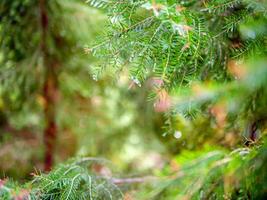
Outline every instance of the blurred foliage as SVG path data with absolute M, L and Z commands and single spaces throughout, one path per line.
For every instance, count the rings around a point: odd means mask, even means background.
M 4 179 L 0 181 L 0 199 L 136 199 L 163 200 L 182 199 L 266 199 L 267 183 L 266 165 L 267 157 L 266 129 L 267 121 L 267 91 L 265 86 L 267 82 L 267 36 L 266 1 L 236 0 L 181 1 L 165 0 L 108 1 L 104 0 L 71 1 L 61 0 L 47 0 L 50 22 L 50 36 L 47 42 L 49 55 L 61 65 L 57 70 L 59 89 L 56 120 L 59 127 L 56 154 L 57 164 L 73 156 L 80 157 L 90 156 L 108 158 L 114 165 L 97 158 L 80 158 L 60 164 L 47 174 L 38 171 L 42 154 L 41 131 L 44 126 L 42 111 L 45 103 L 41 92 L 44 70 L 41 66 L 43 61 L 40 55 L 40 26 L 36 20 L 39 16 L 38 1 L 32 0 L 3 0 L 0 4 L 0 143 L 1 175 Z M 33 181 L 27 182 L 34 167 L 38 170 L 33 175 Z M 17 183 L 6 176 L 21 178 Z M 133 177 L 153 175 L 153 179 Z M 124 177 L 120 179 L 113 178 L 117 176 Z
M 107 73 L 100 79 L 96 81 L 92 75 L 92 65 L 100 62 L 93 57 L 86 55 L 84 51 L 84 46 L 94 40 L 106 30 L 106 17 L 101 13 L 89 7 L 82 1 L 71 1 L 59 0 L 57 1 L 48 1 L 50 30 L 49 35 L 50 40 L 47 44 L 52 58 L 59 62 L 58 75 L 59 89 L 56 121 L 59 126 L 59 133 L 57 141 L 56 161 L 60 162 L 72 156 L 99 156 L 103 155 L 117 163 L 122 163 L 123 159 L 130 165 L 122 164 L 118 165 L 125 170 L 137 167 L 133 160 L 145 154 L 146 149 L 164 151 L 164 147 L 159 143 L 157 137 L 162 135 L 161 124 L 154 123 L 154 118 L 160 118 L 161 115 L 154 115 L 153 109 L 147 99 L 148 93 L 146 87 L 140 89 L 136 88 L 128 78 L 128 71 L 119 73 L 116 80 Z M 0 137 L 1 145 L 0 156 L 4 163 L 0 165 L 2 178 L 6 176 L 28 178 L 30 172 L 35 168 L 41 168 L 43 155 L 42 132 L 44 127 L 43 110 L 45 103 L 42 93 L 42 87 L 44 80 L 40 42 L 40 25 L 38 20 L 40 16 L 38 1 L 2 1 L 0 5 L 1 19 L 0 28 L 1 42 L 0 59 L 1 65 L 0 106 Z M 23 169 L 19 173 L 15 166 L 21 165 Z M 140 148 L 137 152 L 133 151 L 138 143 Z M 131 155 L 125 156 L 125 152 L 131 152 Z M 148 146 L 146 141 L 152 141 Z M 18 154 L 21 150 L 22 154 Z
M 266 191 L 266 140 L 263 144 L 259 144 L 252 148 L 238 148 L 231 152 L 215 147 L 207 146 L 198 151 L 184 151 L 173 159 L 170 165 L 159 174 L 163 179 L 163 180 L 155 184 L 154 188 L 151 193 L 151 188 L 147 191 L 150 195 L 145 195 L 145 199 L 229 199 L 266 199 Z M 143 198 L 142 193 L 137 198 Z

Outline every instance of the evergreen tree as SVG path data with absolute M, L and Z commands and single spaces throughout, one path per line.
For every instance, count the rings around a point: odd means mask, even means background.
M 266 195 L 266 187 L 255 188 L 259 185 L 256 180 L 261 180 L 261 185 L 265 185 L 266 179 L 265 172 L 260 179 L 250 178 L 259 176 L 258 172 L 267 168 L 260 160 L 266 160 L 264 139 L 266 132 L 266 103 L 267 98 L 265 86 L 267 81 L 266 62 L 267 45 L 266 41 L 267 27 L 266 11 L 267 1 L 238 0 L 180 1 L 113 1 L 87 0 L 91 6 L 105 10 L 110 18 L 110 29 L 105 38 L 92 47 L 86 50 L 97 56 L 105 58 L 105 63 L 95 68 L 97 77 L 105 67 L 115 67 L 118 71 L 125 67 L 129 68 L 133 82 L 140 86 L 151 76 L 159 82 L 155 86 L 153 96 L 157 103 L 169 106 L 169 95 L 173 96 L 173 104 L 168 113 L 166 123 L 167 132 L 179 139 L 182 135 L 188 139 L 182 140 L 180 144 L 186 144 L 187 148 L 192 149 L 197 141 L 207 142 L 214 138 L 218 143 L 222 143 L 231 137 L 236 149 L 239 154 L 229 158 L 227 154 L 223 153 L 214 157 L 207 153 L 207 158 L 191 165 L 186 163 L 181 173 L 185 174 L 185 184 L 189 184 L 187 178 L 192 177 L 192 187 L 197 188 L 191 191 L 189 189 L 182 193 L 183 183 L 180 189 L 174 190 L 182 181 L 179 173 L 174 181 L 159 186 L 160 192 L 153 198 L 158 199 L 176 198 L 209 199 L 233 198 L 250 199 L 263 199 Z M 221 179 L 230 175 L 237 172 L 238 185 L 230 185 Z M 202 163 L 205 170 L 210 178 L 198 177 Z M 242 143 L 249 148 L 244 150 L 238 148 Z M 224 192 L 222 187 L 232 187 Z M 245 174 L 249 174 L 249 178 L 245 178 Z M 190 173 L 196 173 L 196 178 Z M 192 170 L 192 165 L 197 168 Z M 218 161 L 212 164 L 214 160 Z
M 129 67 L 132 73 L 132 78 L 137 84 L 141 84 L 146 77 L 154 76 L 164 81 L 163 87 L 169 90 L 188 85 L 195 80 L 205 81 L 210 80 L 224 81 L 230 79 L 226 72 L 227 64 L 231 59 L 237 59 L 256 51 L 265 52 L 266 48 L 264 34 L 261 29 L 251 35 L 247 32 L 243 32 L 240 28 L 246 28 L 242 24 L 249 22 L 261 22 L 260 26 L 264 25 L 266 11 L 265 2 L 259 1 L 242 1 L 230 0 L 208 1 L 139 1 L 123 1 L 119 3 L 115 1 L 88 0 L 89 5 L 106 10 L 110 19 L 110 32 L 107 33 L 106 39 L 87 50 L 101 57 L 106 56 L 107 60 L 103 66 L 115 66 L 119 69 L 124 66 Z
M 158 185 L 144 190 L 150 190 L 146 195 L 146 199 L 266 199 L 266 162 L 267 158 L 266 149 L 266 127 L 267 121 L 266 110 L 267 91 L 265 86 L 267 82 L 266 56 L 267 50 L 267 28 L 266 10 L 267 2 L 263 0 L 205 0 L 201 1 L 193 0 L 185 1 L 163 0 L 154 1 L 142 0 L 131 1 L 127 0 L 87 0 L 89 5 L 104 10 L 109 17 L 109 29 L 105 38 L 101 37 L 93 46 L 85 49 L 89 53 L 99 57 L 104 60 L 103 64 L 96 66 L 93 78 L 97 80 L 106 67 L 111 67 L 119 71 L 126 68 L 130 71 L 133 84 L 141 87 L 147 79 L 152 80 L 154 88 L 152 96 L 156 101 L 155 107 L 160 111 L 167 111 L 166 128 L 166 136 L 171 135 L 180 140 L 185 149 L 178 156 L 173 159 L 174 163 L 160 173 L 164 178 Z M 70 199 L 89 198 L 104 199 L 123 198 L 120 193 L 105 192 L 110 185 L 117 191 L 111 179 L 104 178 L 104 184 L 98 184 L 98 177 L 94 175 L 95 181 L 91 181 L 91 172 L 78 161 L 73 163 L 61 166 L 47 175 L 36 176 L 33 190 L 27 194 L 33 198 L 48 199 Z M 64 63 L 59 55 L 49 52 L 49 44 L 64 49 L 61 45 L 57 46 L 56 37 L 48 37 L 53 12 L 49 9 L 55 2 L 40 0 L 39 9 L 41 27 L 39 37 L 38 44 L 41 44 L 42 57 L 46 67 Z M 51 103 L 51 107 L 47 107 L 48 114 L 53 113 L 48 119 L 54 119 L 54 111 L 55 99 L 46 93 L 48 89 L 55 93 L 57 72 L 47 67 L 43 84 L 45 100 Z M 8 199 L 14 190 L 2 186 L 0 194 Z M 219 144 L 221 147 L 204 147 L 208 142 Z M 8 51 L 16 49 L 12 45 L 21 44 L 12 39 L 3 42 L 14 41 Z M 227 139 L 234 144 L 229 148 L 223 148 Z M 13 57 L 3 66 L 10 67 L 10 60 L 18 62 Z M 17 55 L 20 62 L 23 55 L 11 53 L 11 56 Z M 1 24 L 1 30 L 9 30 L 5 26 Z M 246 139 L 243 145 L 242 136 Z M 194 147 L 203 146 L 200 150 Z M 191 152 L 186 149 L 195 150 Z M 193 144 L 198 142 L 202 144 Z M 175 162 L 179 163 L 177 167 Z
M 59 0 L 55 1 L 47 0 L 19 0 L 11 1 L 5 0 L 0 2 L 0 37 L 1 47 L 0 51 L 1 73 L 1 96 L 4 100 L 5 114 L 16 113 L 22 112 L 26 107 L 28 112 L 36 112 L 43 116 L 43 135 L 45 147 L 44 164 L 45 170 L 49 170 L 52 166 L 54 161 L 55 143 L 57 136 L 58 129 L 57 122 L 57 110 L 60 93 L 59 76 L 62 71 L 71 72 L 86 65 L 83 61 L 85 58 L 83 50 L 84 43 L 88 41 L 97 30 L 97 27 L 90 28 L 92 22 L 89 18 L 87 13 L 92 11 L 86 5 L 78 1 L 69 1 Z M 88 73 L 88 68 L 84 67 L 84 71 Z M 74 55 L 80 58 L 75 61 Z M 43 114 L 39 111 L 43 109 Z M 86 15 L 82 15 L 85 11 Z
M 250 87 L 246 85 L 240 86 L 246 82 L 244 73 L 250 73 L 251 81 L 255 81 L 252 73 L 259 75 L 256 69 L 251 73 L 247 59 L 262 58 L 266 56 L 266 5 L 266 1 L 239 1 L 226 0 L 216 1 L 136 1 L 132 2 L 124 1 L 120 3 L 114 1 L 88 0 L 90 5 L 107 11 L 110 18 L 110 32 L 106 35 L 107 39 L 87 50 L 101 57 L 106 55 L 106 60 L 102 67 L 96 69 L 96 73 L 101 72 L 104 66 L 115 66 L 119 70 L 125 66 L 130 68 L 132 79 L 137 85 L 141 85 L 147 77 L 156 77 L 160 82 L 155 89 L 157 98 L 166 98 L 166 94 L 161 92 L 166 90 L 170 93 L 177 94 L 192 89 L 199 93 L 201 102 L 190 101 L 186 100 L 189 104 L 178 106 L 177 110 L 185 116 L 193 116 L 200 107 L 199 102 L 205 108 L 205 104 L 210 106 L 215 104 L 215 98 L 219 99 L 219 94 L 205 95 L 205 90 L 201 91 L 195 83 L 200 82 L 204 83 L 213 82 L 224 88 L 223 92 L 216 88 L 216 92 L 222 93 L 229 98 L 229 93 L 235 90 L 237 98 L 244 98 L 245 93 L 250 92 L 251 96 L 246 96 L 249 100 L 242 110 L 243 114 L 248 116 L 246 120 L 251 121 L 249 138 L 255 141 L 255 130 L 258 123 L 266 118 L 262 113 L 256 110 L 255 106 L 264 106 L 260 103 L 265 96 L 262 90 L 263 82 L 259 83 Z M 233 88 L 239 87 L 244 89 L 238 91 Z M 226 84 L 231 86 L 227 86 L 230 91 L 226 91 Z M 186 108 L 190 107 L 191 115 Z M 241 82 L 234 80 L 242 78 Z M 261 80 L 265 78 L 256 77 Z

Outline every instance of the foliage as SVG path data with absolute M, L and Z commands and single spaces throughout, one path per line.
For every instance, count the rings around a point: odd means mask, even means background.
M 0 19 L 1 26 L 0 30 L 1 54 L 0 58 L 1 66 L 1 93 L 4 98 L 4 102 L 6 107 L 10 106 L 9 110 L 21 110 L 21 108 L 28 105 L 23 102 L 31 103 L 36 106 L 36 93 L 41 95 L 44 79 L 45 69 L 43 65 L 44 60 L 41 49 L 41 42 L 42 42 L 40 21 L 39 2 L 34 0 L 32 1 L 27 0 L 23 1 L 9 1 L 3 0 L 0 5 L 1 18 Z M 83 45 L 98 31 L 92 19 L 86 14 L 92 10 L 78 1 L 58 1 L 47 1 L 49 17 L 49 28 L 47 45 L 49 54 L 51 60 L 55 60 L 61 66 L 55 71 L 59 72 L 64 71 L 72 72 L 76 69 L 85 66 L 85 57 L 82 50 Z M 94 16 L 97 21 L 101 21 L 103 18 L 95 13 Z M 88 73 L 88 67 L 83 67 L 83 70 Z M 95 27 L 88 32 L 88 27 Z M 76 55 L 76 58 L 71 55 Z
M 126 173 L 137 172 L 144 162 L 151 162 L 149 171 L 159 178 L 154 183 L 134 188 L 129 198 L 146 199 L 266 199 L 266 159 L 267 91 L 265 86 L 267 82 L 266 60 L 267 46 L 267 2 L 263 0 L 206 0 L 202 1 L 146 0 L 87 0 L 88 8 L 76 1 L 58 1 L 48 1 L 49 14 L 52 20 L 47 44 L 49 56 L 61 64 L 58 77 L 64 101 L 59 106 L 58 119 L 62 133 L 74 132 L 80 134 L 80 144 L 78 155 L 109 155 L 118 162 L 121 156 L 128 157 L 134 155 L 139 159 L 133 163 L 126 163 Z M 38 67 L 42 60 L 38 55 L 40 41 L 40 30 L 34 32 L 26 25 L 30 24 L 37 27 L 35 23 L 37 12 L 24 12 L 38 7 L 36 1 L 15 1 L 11 3 L 4 0 L 0 5 L 0 38 L 2 46 L 0 51 L 1 77 L 9 76 L 14 78 L 3 79 L 0 89 L 4 104 L 12 107 L 5 110 L 15 110 L 14 106 L 20 110 L 25 99 L 39 92 L 43 80 L 37 80 L 43 69 Z M 60 165 L 48 174 L 38 173 L 30 183 L 20 186 L 11 182 L 0 182 L 0 197 L 9 199 L 22 194 L 32 199 L 126 199 L 111 178 L 96 174 L 82 162 L 75 161 Z M 160 139 L 168 151 L 163 158 L 153 158 L 147 150 L 152 143 L 157 154 L 162 151 L 151 140 L 151 133 L 157 136 L 161 132 L 162 120 L 150 107 L 151 103 L 145 101 L 148 91 L 153 92 L 150 96 L 155 99 L 155 111 L 166 112 L 165 133 Z M 92 11 L 89 6 L 103 10 L 110 20 L 98 40 L 91 40 L 87 34 L 91 24 L 88 12 Z M 88 68 L 86 57 L 81 50 L 85 44 L 90 45 L 84 50 L 99 59 L 89 57 L 93 68 Z M 70 14 L 75 17 L 78 11 L 84 11 L 85 18 L 69 18 Z M 119 87 L 114 88 L 110 74 L 118 78 Z M 92 78 L 97 82 L 87 81 L 87 76 L 93 71 Z M 75 148 L 73 143 L 65 143 L 66 149 Z M 32 45 L 28 46 L 26 36 L 29 32 Z M 28 66 L 34 66 L 26 74 L 21 72 Z M 34 65 L 29 65 L 28 58 L 32 58 Z M 123 80 L 129 74 L 131 81 Z M 9 37 L 3 37 L 7 32 L 11 32 Z M 35 102 L 42 104 L 41 98 Z M 132 148 L 127 152 L 126 145 Z M 99 29 L 104 28 L 92 23 Z M 10 86 L 14 87 L 14 91 L 10 91 Z M 138 153 L 141 148 L 144 154 Z M 87 137 L 92 138 L 88 143 Z
M 46 200 L 50 199 L 57 200 L 62 199 L 66 200 L 77 199 L 93 199 L 97 200 L 106 199 L 122 199 L 123 196 L 119 188 L 108 179 L 110 178 L 97 175 L 92 172 L 88 171 L 88 167 L 94 163 L 101 163 L 104 161 L 100 159 L 92 159 L 88 158 L 88 159 L 77 160 L 67 163 L 60 165 L 48 174 L 35 174 L 33 180 L 30 184 L 26 184 L 23 189 L 11 181 L 1 182 L 0 193 L 1 199 L 9 200 L 10 199 L 32 199 L 30 200 L 39 199 Z
M 150 77 L 156 77 L 161 83 L 156 85 L 155 92 L 155 97 L 166 101 L 166 95 L 162 95 L 162 91 L 167 91 L 174 96 L 173 101 L 173 107 L 167 117 L 166 126 L 167 132 L 181 141 L 182 146 L 191 149 L 199 147 L 217 137 L 216 143 L 226 146 L 230 143 L 232 148 L 242 142 L 241 134 L 245 139 L 245 145 L 249 146 L 264 137 L 266 132 L 266 91 L 265 87 L 267 78 L 266 73 L 266 27 L 267 23 L 266 14 L 266 1 L 239 1 L 234 0 L 202 1 L 141 1 L 127 2 L 105 1 L 89 0 L 89 5 L 106 10 L 110 18 L 110 30 L 107 34 L 107 39 L 87 50 L 100 57 L 107 55 L 103 66 L 114 66 L 119 70 L 124 67 L 130 68 L 132 81 L 140 86 Z M 265 194 L 263 188 L 258 190 L 254 177 L 259 177 L 258 170 L 264 170 L 265 166 L 261 163 L 255 171 L 246 170 L 254 167 L 253 162 L 258 162 L 251 158 L 229 157 L 222 153 L 215 152 L 215 157 L 204 154 L 207 158 L 202 162 L 194 163 L 195 171 L 191 166 L 180 175 L 186 180 L 184 186 L 181 178 L 162 185 L 163 189 L 155 199 L 162 195 L 162 199 L 171 198 L 183 199 L 183 194 L 187 198 L 203 199 L 238 198 L 242 199 L 263 198 Z M 219 178 L 226 176 L 228 167 L 238 171 L 242 170 L 240 177 L 235 177 L 239 185 L 236 188 L 233 182 L 222 185 L 220 181 L 230 181 Z M 253 156 L 257 153 L 257 159 L 264 159 L 265 145 L 251 150 Z M 202 173 L 206 175 L 198 181 L 189 179 Z M 215 161 L 222 162 L 222 167 L 211 168 Z M 170 191 L 171 195 L 164 196 L 165 189 Z M 264 185 L 265 175 L 262 179 L 256 179 Z M 189 189 L 183 192 L 183 188 L 189 184 Z M 103 71 L 102 67 L 96 69 L 97 73 Z M 198 143 L 200 136 L 202 143 Z M 197 189 L 192 191 L 191 186 Z M 181 184 L 180 188 L 175 183 Z
M 266 51 L 265 38 L 264 34 L 260 34 L 248 35 L 244 38 L 240 38 L 239 25 L 246 22 L 254 22 L 255 20 L 266 21 L 265 15 L 266 11 L 264 2 L 256 1 L 232 1 L 228 0 L 212 1 L 145 1 L 141 0 L 137 1 L 122 1 L 118 3 L 115 1 L 88 0 L 90 5 L 98 8 L 102 8 L 106 10 L 110 18 L 110 30 L 107 34 L 107 39 L 88 50 L 101 57 L 106 57 L 104 66 L 116 66 L 119 71 L 121 67 L 125 66 L 129 67 L 132 74 L 132 78 L 139 86 L 148 76 L 155 76 L 164 81 L 164 87 L 170 89 L 177 89 L 184 85 L 190 85 L 193 80 L 227 80 L 229 77 L 225 71 L 229 59 L 241 57 L 257 49 Z
M 168 174 L 170 178 L 160 183 L 153 192 L 151 192 L 149 199 L 185 199 L 264 199 L 266 196 L 266 166 L 265 162 L 266 158 L 266 142 L 263 144 L 254 146 L 253 148 L 239 148 L 231 152 L 226 152 L 222 150 L 207 148 L 197 152 L 184 151 L 173 160 L 173 165 L 167 169 L 164 176 Z

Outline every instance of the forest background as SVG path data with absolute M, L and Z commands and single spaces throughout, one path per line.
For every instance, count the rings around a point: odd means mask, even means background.
M 0 152 L 0 197 L 6 199 L 184 199 L 263 199 L 267 196 L 266 171 L 267 147 L 265 141 L 266 130 L 267 92 L 265 87 L 267 79 L 266 56 L 267 36 L 266 1 L 233 0 L 187 1 L 144 1 L 66 0 L 1 0 L 0 5 Z

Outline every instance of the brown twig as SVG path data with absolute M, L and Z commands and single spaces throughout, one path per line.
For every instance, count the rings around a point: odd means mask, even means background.
M 142 177 L 126 178 L 112 178 L 109 180 L 113 183 L 117 185 L 127 184 L 140 183 L 151 182 L 159 179 L 157 177 L 149 176 L 144 176 L 146 177 Z

